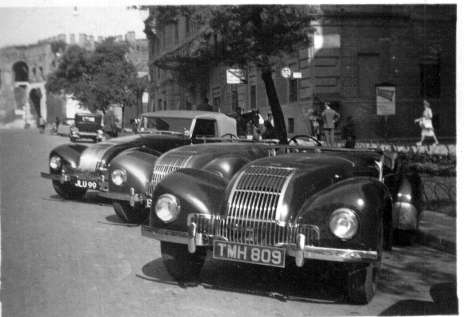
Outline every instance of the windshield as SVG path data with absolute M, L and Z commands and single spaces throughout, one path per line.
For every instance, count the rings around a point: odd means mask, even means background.
M 141 128 L 148 129 L 146 130 L 167 131 L 176 132 L 184 134 L 186 130 L 190 131 L 191 124 L 192 120 L 191 118 L 179 118 L 161 117 L 163 118 L 157 117 L 142 117 Z
M 93 123 L 98 122 L 98 124 L 101 120 L 101 117 L 95 116 L 88 115 L 90 116 L 83 115 L 80 115 L 76 116 L 76 122 L 86 122 Z

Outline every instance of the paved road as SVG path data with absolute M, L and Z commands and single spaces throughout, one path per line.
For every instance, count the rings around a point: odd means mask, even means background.
M 396 248 L 386 255 L 377 295 L 368 306 L 355 306 L 346 304 L 339 290 L 341 283 L 312 269 L 305 270 L 304 278 L 294 270 L 284 271 L 208 261 L 202 273 L 202 285 L 182 287 L 173 282 L 160 261 L 159 243 L 140 236 L 140 228 L 121 225 L 113 214 L 112 208 L 90 195 L 83 201 L 62 201 L 54 192 L 49 181 L 39 178 L 39 171 L 46 170 L 48 152 L 56 145 L 66 142 L 65 138 L 39 134 L 32 130 L 0 130 L 2 253 L 2 300 L 4 316 L 182 316 L 273 316 L 414 314 L 447 313 L 452 305 L 433 302 L 431 294 L 446 294 L 448 284 L 456 281 L 456 260 L 454 256 L 421 246 Z M 258 290 L 254 295 L 250 290 Z

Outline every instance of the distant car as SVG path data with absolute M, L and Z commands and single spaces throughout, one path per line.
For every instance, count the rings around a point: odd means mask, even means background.
M 96 142 L 100 141 L 104 139 L 102 127 L 102 114 L 86 113 L 76 113 L 75 116 L 74 123 L 71 127 L 69 136 L 71 141 L 74 142 L 85 138 L 94 140 Z
M 267 151 L 270 155 L 247 163 L 231 177 L 206 169 L 179 169 L 163 178 L 154 189 L 152 197 L 153 201 L 149 216 L 149 225 L 142 225 L 142 235 L 161 241 L 161 254 L 167 270 L 175 279 L 183 281 L 197 278 L 203 265 L 207 251 L 211 251 L 213 259 L 286 268 L 291 258 L 299 268 L 310 260 L 312 265 L 324 265 L 328 269 L 336 269 L 345 276 L 347 297 L 352 303 L 367 304 L 374 295 L 381 262 L 383 249 L 391 249 L 394 230 L 416 229 L 422 206 L 422 189 L 419 175 L 408 173 L 396 164 L 395 153 L 385 153 L 375 150 L 356 150 L 314 147 L 286 146 L 276 146 L 274 151 Z M 165 171 L 182 161 L 180 155 L 174 156 L 162 164 Z M 204 145 L 199 152 L 206 153 L 217 145 Z M 190 155 L 185 148 L 184 159 Z M 173 152 L 183 153 L 182 147 Z
M 52 180 L 52 184 L 56 192 L 65 199 L 78 199 L 83 197 L 87 190 L 107 191 L 109 178 L 118 182 L 118 177 L 121 181 L 126 177 L 131 177 L 130 170 L 117 174 L 108 175 L 108 169 L 115 157 L 122 152 L 138 149 L 151 158 L 151 166 L 147 167 L 151 171 L 146 175 L 151 175 L 154 160 L 163 153 L 173 148 L 192 143 L 209 142 L 222 136 L 233 136 L 236 132 L 235 120 L 219 112 L 191 111 L 161 111 L 157 112 L 146 113 L 141 116 L 140 134 L 115 138 L 96 144 L 82 144 L 72 143 L 59 146 L 53 149 L 49 156 L 49 172 L 42 172 L 40 176 Z

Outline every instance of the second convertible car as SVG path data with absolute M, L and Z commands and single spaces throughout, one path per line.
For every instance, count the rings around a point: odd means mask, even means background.
M 212 139 L 236 134 L 236 120 L 221 113 L 201 111 L 161 111 L 142 114 L 139 134 L 111 139 L 97 144 L 64 144 L 53 149 L 49 156 L 49 172 L 41 172 L 42 177 L 50 179 L 55 190 L 60 196 L 66 199 L 78 199 L 84 196 L 87 190 L 108 191 L 108 178 L 123 180 L 127 176 L 123 173 L 115 175 L 109 175 L 108 170 L 114 158 L 123 151 L 137 149 L 154 158 L 171 149 L 193 143 L 208 142 Z
M 421 182 L 417 175 L 406 172 L 395 163 L 394 155 L 375 150 L 352 150 L 344 149 L 276 146 L 274 151 L 266 151 L 271 155 L 247 163 L 231 177 L 225 177 L 222 172 L 212 170 L 184 168 L 168 175 L 154 189 L 148 225 L 142 227 L 142 235 L 161 241 L 161 253 L 167 270 L 177 280 L 195 279 L 201 271 L 207 251 L 217 260 L 242 262 L 267 266 L 286 267 L 290 258 L 299 268 L 306 264 L 330 263 L 329 267 L 339 270 L 346 278 L 347 296 L 352 303 L 363 304 L 369 302 L 374 295 L 383 249 L 391 249 L 393 230 L 416 229 L 421 208 Z M 210 145 L 203 145 L 203 152 L 207 152 Z

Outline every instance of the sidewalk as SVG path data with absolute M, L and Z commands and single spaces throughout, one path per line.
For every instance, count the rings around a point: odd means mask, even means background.
M 422 214 L 422 218 L 420 222 L 419 231 L 416 242 L 451 254 L 456 254 L 456 218 L 437 212 L 425 210 Z

